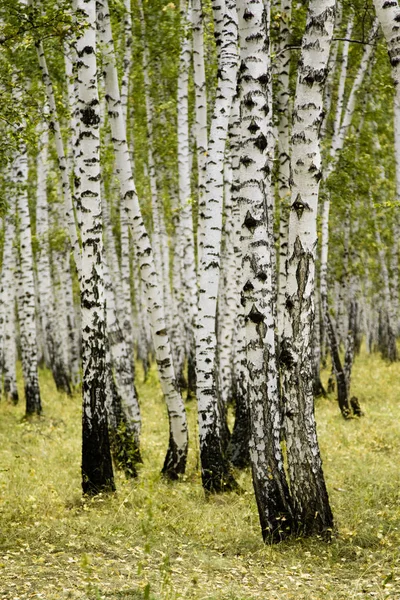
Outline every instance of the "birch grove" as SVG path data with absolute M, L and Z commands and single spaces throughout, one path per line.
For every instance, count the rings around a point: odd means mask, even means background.
M 160 383 L 166 422 L 163 463 L 154 467 L 167 479 L 181 483 L 193 477 L 208 496 L 236 490 L 250 465 L 263 540 L 270 544 L 291 535 L 331 536 L 335 528 L 317 435 L 316 405 L 335 397 L 349 428 L 369 415 L 353 392 L 353 370 L 364 353 L 379 350 L 385 359 L 396 363 L 399 326 L 400 71 L 398 30 L 399 4 L 375 0 L 369 11 L 334 0 L 282 1 L 192 0 L 175 3 L 92 0 L 73 0 L 60 3 L 20 0 L 10 12 L 0 5 L 0 91 L 9 102 L 0 107 L 0 193 L 1 226 L 0 349 L 4 397 L 17 405 L 20 360 L 27 419 L 46 418 L 47 402 L 42 382 L 48 371 L 59 393 L 73 404 L 82 392 L 82 489 L 85 496 L 115 491 L 120 477 L 139 478 L 149 455 L 141 434 L 147 431 L 145 390 Z

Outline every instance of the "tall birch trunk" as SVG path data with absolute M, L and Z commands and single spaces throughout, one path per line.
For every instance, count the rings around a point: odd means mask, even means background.
M 4 323 L 3 340 L 3 362 L 4 384 L 4 393 L 14 404 L 18 403 L 18 394 L 16 378 L 16 361 L 17 357 L 16 346 L 15 306 L 16 290 L 15 272 L 16 268 L 16 254 L 15 250 L 16 240 L 15 213 L 15 198 L 11 194 L 8 210 L 5 216 L 5 225 L 4 236 L 7 243 L 4 245 L 2 275 Z
M 188 36 L 191 16 L 191 6 L 189 2 L 186 10 L 181 10 L 183 28 L 179 64 L 178 87 L 177 107 L 178 111 L 177 122 L 179 207 L 179 240 L 182 245 L 182 311 L 184 331 L 184 340 L 188 365 L 188 372 L 194 379 L 188 380 L 188 397 L 192 397 L 195 393 L 195 331 L 197 312 L 197 283 L 194 246 L 194 238 L 191 193 L 191 168 L 189 134 L 189 104 L 188 99 L 189 87 L 189 69 L 191 57 L 190 44 Z
M 239 3 L 239 31 L 240 35 L 242 140 L 240 168 L 240 203 L 242 227 L 243 276 L 241 294 L 245 317 L 247 365 L 249 373 L 248 384 L 248 394 L 250 413 L 250 453 L 254 487 L 263 537 L 264 541 L 278 541 L 291 530 L 291 505 L 280 443 L 282 422 L 275 341 L 274 287 L 273 282 L 275 265 L 272 248 L 274 241 L 270 224 L 273 219 L 273 206 L 268 153 L 268 120 L 272 122 L 272 108 L 268 96 L 268 83 L 271 77 L 269 31 L 266 11 L 263 0 L 254 0 L 250 5 L 244 2 Z
M 163 393 L 167 404 L 170 429 L 169 446 L 163 468 L 163 473 L 174 480 L 185 471 L 188 443 L 188 433 L 185 409 L 176 381 L 168 333 L 166 327 L 163 300 L 163 291 L 155 268 L 153 252 L 141 213 L 132 173 L 130 157 L 121 105 L 108 4 L 106 0 L 97 2 L 98 29 L 103 48 L 103 72 L 108 114 L 116 160 L 116 166 L 124 208 L 130 223 L 139 263 L 141 277 L 145 286 L 151 322 L 153 340 Z
M 55 309 L 55 303 L 51 273 L 49 239 L 49 219 L 46 187 L 48 170 L 47 159 L 48 132 L 45 128 L 41 134 L 39 142 L 40 146 L 38 151 L 37 162 L 36 222 L 36 234 L 39 245 L 36 257 L 38 278 L 37 282 L 40 301 L 40 311 L 45 344 L 53 376 L 57 389 L 64 391 L 69 394 L 71 393 L 67 364 L 63 359 L 61 338 L 57 328 Z
M 400 50 L 399 33 L 400 7 L 397 0 L 389 2 L 382 0 L 374 0 L 374 4 L 377 16 L 386 40 L 390 62 L 392 69 L 392 76 L 395 88 L 394 101 L 394 121 L 395 143 L 396 185 L 396 191 L 397 201 L 400 201 Z M 398 236 L 400 228 L 398 222 L 398 218 L 396 213 L 395 217 L 394 232 L 395 239 L 394 243 L 392 263 L 394 276 L 393 287 L 396 290 L 393 296 L 394 304 L 393 310 L 395 322 L 393 324 L 397 334 L 398 320 L 398 293 L 397 289 L 398 271 Z
M 31 225 L 28 203 L 27 187 L 28 183 L 28 157 L 26 149 L 23 145 L 13 164 L 14 181 L 16 186 L 15 191 L 17 195 L 17 208 L 19 224 L 19 259 L 17 285 L 18 310 L 20 327 L 21 350 L 26 404 L 26 415 L 40 414 L 42 410 L 38 376 L 37 340 L 35 304 L 34 270 L 32 244 Z
M 278 318 L 278 339 L 280 339 L 283 331 L 283 321 L 286 285 L 286 267 L 288 234 L 290 191 L 290 127 L 291 101 L 289 88 L 291 53 L 287 49 L 289 45 L 291 33 L 290 27 L 292 0 L 281 0 L 280 15 L 280 25 L 278 47 L 279 54 L 276 66 L 277 78 L 277 88 L 276 92 L 278 123 L 278 152 L 279 170 L 278 177 L 279 199 L 279 263 L 277 312 Z
M 222 5 L 223 28 L 219 53 L 219 74 L 216 98 L 209 140 L 207 167 L 206 202 L 204 216 L 204 241 L 199 272 L 199 303 L 196 350 L 198 417 L 203 488 L 210 492 L 220 492 L 233 486 L 233 479 L 229 472 L 229 467 L 221 446 L 221 425 L 219 417 L 216 378 L 216 311 L 219 282 L 223 195 L 223 169 L 228 126 L 232 103 L 235 91 L 238 55 L 237 50 L 237 31 L 236 8 L 233 0 L 214 2 L 219 11 Z
M 198 264 L 201 265 L 201 257 L 204 240 L 204 219 L 206 179 L 207 175 L 206 171 L 208 142 L 207 119 L 207 96 L 205 70 L 204 51 L 203 14 L 201 0 L 192 0 L 192 18 L 193 40 L 193 74 L 195 89 L 195 131 L 197 160 L 198 182 L 198 214 L 199 212 L 197 235 Z
M 293 118 L 291 167 L 293 183 L 292 188 L 292 202 L 290 212 L 287 270 L 287 295 L 285 309 L 284 331 L 280 358 L 282 370 L 283 402 L 285 409 L 285 426 L 290 483 L 295 521 L 303 534 L 328 533 L 334 524 L 325 483 L 317 438 L 314 412 L 312 346 L 312 335 L 314 319 L 315 257 L 317 238 L 317 212 L 319 183 L 322 175 L 319 133 L 323 112 L 322 88 L 326 77 L 329 51 L 334 25 L 335 0 L 310 0 L 299 65 Z
M 81 301 L 82 327 L 83 402 L 82 469 L 82 487 L 85 494 L 93 495 L 105 490 L 115 490 L 109 442 L 107 416 L 105 403 L 106 371 L 106 343 L 102 228 L 100 173 L 100 139 L 99 132 L 100 116 L 97 80 L 96 29 L 96 9 L 95 0 L 77 0 L 77 19 L 85 28 L 77 41 L 78 121 L 79 126 L 78 147 L 78 163 L 79 179 L 77 186 L 82 212 L 81 236 L 82 240 Z
M 241 222 L 239 201 L 240 195 L 240 156 L 241 134 L 240 103 L 239 95 L 236 94 L 233 101 L 229 133 L 229 139 L 231 156 L 232 178 L 231 194 L 232 198 L 232 246 L 225 250 L 233 254 L 235 263 L 234 286 L 236 301 L 236 311 L 235 328 L 232 339 L 232 393 L 235 404 L 235 421 L 231 436 L 228 455 L 232 464 L 238 468 L 244 468 L 250 465 L 249 443 L 250 431 L 250 420 L 248 400 L 248 374 L 246 354 L 246 340 L 244 318 L 244 309 L 240 297 L 240 290 L 242 282 Z

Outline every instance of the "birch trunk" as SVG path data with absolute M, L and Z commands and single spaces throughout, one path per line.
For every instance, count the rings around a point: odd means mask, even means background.
M 5 239 L 8 242 L 4 245 L 3 256 L 2 281 L 3 291 L 4 327 L 3 358 L 4 388 L 4 393 L 7 399 L 9 398 L 14 404 L 18 403 L 18 394 L 16 378 L 16 358 L 17 360 L 16 345 L 15 308 L 16 287 L 15 283 L 16 257 L 15 247 L 16 243 L 15 212 L 15 199 L 11 194 L 8 210 L 5 216 Z
M 155 269 L 153 252 L 141 213 L 132 173 L 125 126 L 122 113 L 108 5 L 106 0 L 97 2 L 99 38 L 103 45 L 103 71 L 108 113 L 116 159 L 116 167 L 120 183 L 121 194 L 136 246 L 141 276 L 146 288 L 147 298 L 150 314 L 153 340 L 163 393 L 167 404 L 170 428 L 169 446 L 162 472 L 174 480 L 185 471 L 188 443 L 188 434 L 186 416 L 182 398 L 178 390 L 173 366 L 171 350 L 165 320 L 162 289 Z
M 48 132 L 45 128 L 40 137 L 37 161 L 36 223 L 36 235 L 39 245 L 36 257 L 38 278 L 37 283 L 40 300 L 40 311 L 45 344 L 53 376 L 57 389 L 71 394 L 70 384 L 67 365 L 63 359 L 61 338 L 57 328 L 55 309 L 55 303 L 51 273 L 49 239 L 49 222 L 47 196 L 46 190 L 48 169 L 47 159 Z
M 28 183 L 28 158 L 25 146 L 20 151 L 14 162 L 13 168 L 17 197 L 17 207 L 19 222 L 19 257 L 17 287 L 18 309 L 20 328 L 22 367 L 24 380 L 26 407 L 26 415 L 40 414 L 42 410 L 38 376 L 37 341 L 35 306 L 34 272 L 31 227 L 28 203 L 27 187 Z
M 177 107 L 178 111 L 177 124 L 178 150 L 178 177 L 179 199 L 179 238 L 182 245 L 182 311 L 184 331 L 184 340 L 188 365 L 188 375 L 195 375 L 195 331 L 197 312 L 197 283 L 194 246 L 194 238 L 191 193 L 191 168 L 189 134 L 189 105 L 188 101 L 189 83 L 189 69 L 191 57 L 189 37 L 189 27 L 191 16 L 191 7 L 189 2 L 187 11 L 182 10 L 183 29 L 179 65 Z M 188 397 L 194 397 L 196 383 L 195 378 L 188 381 Z
M 197 235 L 198 265 L 201 265 L 202 251 L 204 240 L 204 219 L 206 179 L 207 175 L 206 171 L 208 143 L 207 118 L 207 95 L 204 56 L 204 47 L 203 14 L 201 0 L 193 0 L 192 13 L 193 43 L 193 74 L 195 89 L 195 127 L 198 185 L 198 214 L 199 212 Z
M 275 341 L 275 319 L 274 311 L 275 297 L 273 281 L 275 265 L 272 247 L 274 243 L 271 225 L 274 217 L 268 153 L 268 121 L 272 122 L 272 108 L 268 96 L 268 85 L 271 75 L 269 31 L 266 11 L 263 0 L 254 0 L 251 4 L 239 3 L 239 23 L 241 59 L 241 94 L 242 140 L 240 170 L 240 203 L 242 227 L 243 277 L 241 289 L 241 296 L 245 316 L 247 365 L 249 373 L 248 392 L 250 415 L 250 453 L 254 488 L 264 542 L 277 541 L 290 532 L 292 524 L 291 505 L 284 467 L 280 441 L 282 422 Z
M 395 156 L 396 174 L 396 191 L 397 201 L 400 201 L 400 52 L 399 33 L 400 7 L 397 0 L 389 2 L 381 0 L 374 0 L 374 4 L 377 16 L 386 40 L 390 62 L 392 69 L 392 76 L 395 88 L 394 103 Z M 392 262 L 394 267 L 393 271 L 394 275 L 393 288 L 396 290 L 393 296 L 394 304 L 393 310 L 395 321 L 393 324 L 397 334 L 398 320 L 398 293 L 397 289 L 398 275 L 398 238 L 399 228 L 397 214 L 395 217 L 394 231 L 395 239 Z
M 295 522 L 304 534 L 329 534 L 334 524 L 323 474 L 315 424 L 313 391 L 312 336 L 314 317 L 315 254 L 317 239 L 317 211 L 319 184 L 322 175 L 319 133 L 323 112 L 322 91 L 327 72 L 327 66 L 334 25 L 335 0 L 311 0 L 309 7 L 299 66 L 293 117 L 291 166 L 293 182 L 290 214 L 287 271 L 287 297 L 285 307 L 284 331 L 280 358 L 282 370 L 283 401 L 285 409 L 285 426 L 289 472 Z
M 226 250 L 234 255 L 235 263 L 234 284 L 236 303 L 236 311 L 235 328 L 232 339 L 232 393 L 235 404 L 235 421 L 231 436 L 228 455 L 232 464 L 238 468 L 244 468 L 250 465 L 249 443 L 250 431 L 250 419 L 248 401 L 248 373 L 246 355 L 246 340 L 244 318 L 244 309 L 240 300 L 240 290 L 242 282 L 241 222 L 239 201 L 240 195 L 240 156 L 241 134 L 240 105 L 239 95 L 235 95 L 232 107 L 229 137 L 232 166 L 232 222 L 233 226 L 232 239 L 232 247 Z
M 279 171 L 278 176 L 279 198 L 279 261 L 277 313 L 278 317 L 278 339 L 280 339 L 283 331 L 283 321 L 286 286 L 286 268 L 290 196 L 290 133 L 291 101 L 289 88 L 290 76 L 290 51 L 286 50 L 289 46 L 291 33 L 290 28 L 292 0 L 281 0 L 280 15 L 280 25 L 278 47 L 279 56 L 276 64 L 277 80 L 277 87 L 276 94 L 278 122 L 278 149 Z
M 96 9 L 95 0 L 77 0 L 77 20 L 84 25 L 84 31 L 77 40 L 78 122 L 79 126 L 78 147 L 78 162 L 79 180 L 76 185 L 82 208 L 82 225 L 81 230 L 82 248 L 81 295 L 82 332 L 83 399 L 82 470 L 82 487 L 85 494 L 93 495 L 102 491 L 115 489 L 109 443 L 107 416 L 105 403 L 106 371 L 106 341 L 103 260 L 102 224 L 100 174 L 100 138 L 99 134 L 100 114 L 97 81 L 96 26 Z
M 220 492 L 234 485 L 221 445 L 216 378 L 216 311 L 219 280 L 222 220 L 223 188 L 223 168 L 229 120 L 236 84 L 237 60 L 237 32 L 236 9 L 232 0 L 222 1 L 215 8 L 223 7 L 223 29 L 219 54 L 219 78 L 209 140 L 207 167 L 206 202 L 204 217 L 204 242 L 199 273 L 199 304 L 196 346 L 198 417 L 203 487 L 207 492 Z

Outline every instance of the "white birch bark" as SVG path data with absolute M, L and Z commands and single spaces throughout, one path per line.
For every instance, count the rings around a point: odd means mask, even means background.
M 195 393 L 195 332 L 197 312 L 197 285 L 195 257 L 191 189 L 191 167 L 189 133 L 189 103 L 188 99 L 189 87 L 189 71 L 191 56 L 191 50 L 189 38 L 189 32 L 191 13 L 191 6 L 189 2 L 186 11 L 184 6 L 181 12 L 183 27 L 179 64 L 177 104 L 178 180 L 179 214 L 179 225 L 177 234 L 182 247 L 181 281 L 182 285 L 182 312 L 179 313 L 183 319 L 185 353 L 188 364 L 188 397 Z
M 287 272 L 287 296 L 285 310 L 284 331 L 280 358 L 282 370 L 283 398 L 285 413 L 285 426 L 290 484 L 295 521 L 305 534 L 329 532 L 332 528 L 333 520 L 323 474 L 314 418 L 312 345 L 314 314 L 315 258 L 317 239 L 317 211 L 319 184 L 321 177 L 321 156 L 319 133 L 323 112 L 323 99 L 322 95 L 334 25 L 335 0 L 310 0 L 299 65 L 293 117 L 291 170 L 293 182 L 289 229 Z
M 121 101 L 124 120 L 127 128 L 128 101 L 129 87 L 129 81 L 132 65 L 132 47 L 133 43 L 132 28 L 131 0 L 124 0 L 124 6 L 125 10 L 124 17 L 124 40 L 125 46 L 124 51 L 121 84 Z
M 286 285 L 286 269 L 290 192 L 290 131 L 291 101 L 289 88 L 291 53 L 287 49 L 290 43 L 291 30 L 290 25 L 292 4 L 292 0 L 281 0 L 280 11 L 280 24 L 278 46 L 278 57 L 275 68 L 277 74 L 276 95 L 278 122 L 278 151 L 279 169 L 278 178 L 279 200 L 279 260 L 278 293 L 277 311 L 278 317 L 278 339 L 280 339 L 283 329 L 283 321 Z
M 232 223 L 233 227 L 231 248 L 227 249 L 235 258 L 234 286 L 236 301 L 236 312 L 235 329 L 232 341 L 232 391 L 235 402 L 235 420 L 229 446 L 229 457 L 232 464 L 240 469 L 249 466 L 250 462 L 249 448 L 250 422 L 248 400 L 248 373 L 246 357 L 246 340 L 244 320 L 244 310 L 240 297 L 240 290 L 242 281 L 241 223 L 239 202 L 240 194 L 240 156 L 241 134 L 240 103 L 239 95 L 236 94 L 233 101 L 229 133 L 229 139 L 232 165 L 232 184 L 231 188 L 232 202 Z
M 38 243 L 38 249 L 36 254 L 37 272 L 37 285 L 40 302 L 40 314 L 45 346 L 49 360 L 49 363 L 57 389 L 64 391 L 69 394 L 71 393 L 67 364 L 63 358 L 61 338 L 58 332 L 55 309 L 55 303 L 51 273 L 49 239 L 49 222 L 47 194 L 48 155 L 47 151 L 48 139 L 48 131 L 46 125 L 40 136 L 37 160 L 36 220 L 36 235 Z
M 204 56 L 204 45 L 203 14 L 201 0 L 192 0 L 192 7 L 193 52 L 193 74 L 195 89 L 195 131 L 197 163 L 198 191 L 198 211 L 199 215 L 198 219 L 197 240 L 197 257 L 198 263 L 200 266 L 202 255 L 201 257 L 204 240 L 204 217 L 205 199 L 207 154 L 208 146 L 207 113 L 207 97 Z
M 232 165 L 228 151 L 224 167 L 224 205 L 225 221 L 223 231 L 223 247 L 221 257 L 221 269 L 218 298 L 218 353 L 219 381 L 221 400 L 225 407 L 232 398 L 233 368 L 233 336 L 235 328 L 237 315 L 237 301 L 239 290 L 236 274 L 236 256 L 233 251 L 234 243 L 235 224 L 234 219 L 237 215 L 233 211 L 231 191 L 232 183 Z
M 27 191 L 28 179 L 28 159 L 26 148 L 21 145 L 21 149 L 14 162 L 13 169 L 13 177 L 16 185 L 18 221 L 19 225 L 19 258 L 17 283 L 18 313 L 19 317 L 22 364 L 25 391 L 26 409 L 27 416 L 42 413 L 41 401 L 38 376 L 37 340 L 35 304 L 34 271 L 31 228 Z
M 103 72 L 108 114 L 112 135 L 116 160 L 116 165 L 124 207 L 128 217 L 137 251 L 141 277 L 145 285 L 151 321 L 153 340 L 163 393 L 167 404 L 170 427 L 170 442 L 163 469 L 164 474 L 174 479 L 185 470 L 188 442 L 188 434 L 185 410 L 182 399 L 177 387 L 168 335 L 166 328 L 162 289 L 155 268 L 153 252 L 141 213 L 132 173 L 125 126 L 122 113 L 108 5 L 106 0 L 97 3 L 99 37 L 103 46 Z
M 204 229 L 205 233 L 201 264 L 199 270 L 199 308 L 196 347 L 197 383 L 198 417 L 203 486 L 206 490 L 218 492 L 230 485 L 231 480 L 221 446 L 216 383 L 216 308 L 219 282 L 223 193 L 223 168 L 228 126 L 233 98 L 235 91 L 238 56 L 237 51 L 237 28 L 236 9 L 234 3 L 229 0 L 226 3 L 222 0 L 220 4 L 223 8 L 223 31 L 221 40 L 218 84 L 209 140 L 207 164 L 206 202 L 204 218 Z
M 3 362 L 4 384 L 4 393 L 15 405 L 18 401 L 18 394 L 16 378 L 16 362 L 17 358 L 16 345 L 15 300 L 16 296 L 16 284 L 15 280 L 16 260 L 16 254 L 15 250 L 16 240 L 15 215 L 15 198 L 12 193 L 9 199 L 9 205 L 8 210 L 5 216 L 5 225 L 4 236 L 7 242 L 4 246 L 3 255 L 2 277 L 4 322 L 3 325 Z
M 79 179 L 76 183 L 82 209 L 81 239 L 82 243 L 81 298 L 82 331 L 83 405 L 82 487 L 84 493 L 92 495 L 101 491 L 115 489 L 109 444 L 107 416 L 105 403 L 106 371 L 105 355 L 106 351 L 105 310 L 103 260 L 100 166 L 100 112 L 97 81 L 96 26 L 96 9 L 95 0 L 77 0 L 77 20 L 85 27 L 77 41 L 78 121 L 79 125 L 78 148 L 78 163 Z
M 255 0 L 250 4 L 239 2 L 239 18 L 241 73 L 241 115 L 242 139 L 240 169 L 240 206 L 242 229 L 243 276 L 241 287 L 241 296 L 245 316 L 247 365 L 249 374 L 248 383 L 248 392 L 250 415 L 250 453 L 254 486 L 262 532 L 264 540 L 278 540 L 291 531 L 291 513 L 289 491 L 283 466 L 283 457 L 280 443 L 282 422 L 275 341 L 274 288 L 274 274 L 275 266 L 273 248 L 274 242 L 271 224 L 274 216 L 268 150 L 272 149 L 268 142 L 268 121 L 272 123 L 272 106 L 269 100 L 269 84 L 271 76 L 269 29 L 267 22 L 267 13 L 263 0 Z
M 381 26 L 387 45 L 389 57 L 392 69 L 392 76 L 395 88 L 394 101 L 394 120 L 395 142 L 396 186 L 396 191 L 397 201 L 400 201 L 400 50 L 399 35 L 400 7 L 397 0 L 393 0 L 389 2 L 381 0 L 374 0 L 374 4 L 377 16 Z M 395 333 L 397 333 L 398 323 L 398 292 L 397 288 L 398 282 L 398 236 L 400 229 L 397 215 L 395 215 L 395 221 L 393 230 L 394 236 L 394 246 L 392 252 L 393 256 L 392 259 L 394 280 L 392 286 L 395 291 L 393 295 L 394 305 L 393 309 L 395 321 L 393 325 L 396 329 Z
M 336 108 L 334 122 L 333 138 L 336 138 L 339 134 L 340 127 L 342 119 L 342 115 L 344 103 L 345 83 L 346 83 L 348 63 L 349 43 L 348 41 L 344 41 L 342 47 L 341 64 L 338 88 Z M 350 40 L 353 28 L 353 15 L 351 14 L 348 22 L 345 36 L 346 40 Z

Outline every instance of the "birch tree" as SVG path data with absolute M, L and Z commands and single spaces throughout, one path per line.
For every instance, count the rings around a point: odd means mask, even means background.
M 146 290 L 149 313 L 151 320 L 152 334 L 161 384 L 168 410 L 170 433 L 169 445 L 163 468 L 163 473 L 174 480 L 185 471 L 188 446 L 188 435 L 186 415 L 182 399 L 177 386 L 168 334 L 166 327 L 162 289 L 155 267 L 153 250 L 143 220 L 133 179 L 125 126 L 122 111 L 110 19 L 107 0 L 97 2 L 97 13 L 99 36 L 103 50 L 103 72 L 108 114 L 114 148 L 117 171 L 123 203 L 131 229 L 140 266 L 140 274 Z
M 222 220 L 224 159 L 230 112 L 235 91 L 238 56 L 237 45 L 237 25 L 236 8 L 233 1 L 215 2 L 215 19 L 223 20 L 216 28 L 222 27 L 221 42 L 219 50 L 219 74 L 216 97 L 209 139 L 207 165 L 206 199 L 203 219 L 204 239 L 201 251 L 201 262 L 199 268 L 199 303 L 196 348 L 198 418 L 203 488 L 210 492 L 219 492 L 232 486 L 233 482 L 229 467 L 221 446 L 221 425 L 219 413 L 216 380 L 216 315 L 219 280 Z
M 306 534 L 329 532 L 334 525 L 323 473 L 316 432 L 313 392 L 312 337 L 314 314 L 315 258 L 317 238 L 316 224 L 319 183 L 322 175 L 319 133 L 323 112 L 323 85 L 327 72 L 327 66 L 334 25 L 335 0 L 310 0 L 299 65 L 293 115 L 291 171 L 292 175 L 292 198 L 290 211 L 287 268 L 287 283 L 284 328 L 280 358 L 281 364 L 285 429 L 289 472 L 294 515 L 299 528 Z
M 82 34 L 77 40 L 77 51 L 78 61 L 77 68 L 78 96 L 77 100 L 79 132 L 78 139 L 78 165 L 79 179 L 76 183 L 82 209 L 81 237 L 82 241 L 81 300 L 82 324 L 82 364 L 83 372 L 82 391 L 83 395 L 82 470 L 82 487 L 84 493 L 92 495 L 102 491 L 115 489 L 109 442 L 107 416 L 105 403 L 106 365 L 104 281 L 102 259 L 103 252 L 100 174 L 100 144 L 99 131 L 100 117 L 97 78 L 96 29 L 96 9 L 95 0 L 77 0 L 77 19 L 84 27 Z
M 243 274 L 241 294 L 246 326 L 246 347 L 248 376 L 248 396 L 250 416 L 250 452 L 254 487 L 264 541 L 278 540 L 291 529 L 291 505 L 280 443 L 282 421 L 281 416 L 277 360 L 275 344 L 275 298 L 273 282 L 275 266 L 272 249 L 274 241 L 270 224 L 273 219 L 273 205 L 268 152 L 268 120 L 272 120 L 272 108 L 269 102 L 268 83 L 271 77 L 269 26 L 267 22 L 267 12 L 263 0 L 255 1 L 249 5 L 243 1 L 239 5 L 239 18 L 241 73 L 241 98 L 242 140 L 240 166 L 240 201 L 242 229 Z

